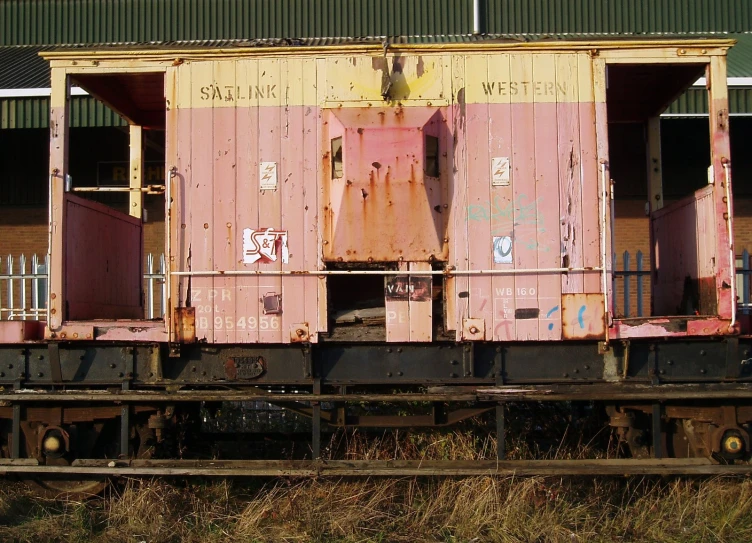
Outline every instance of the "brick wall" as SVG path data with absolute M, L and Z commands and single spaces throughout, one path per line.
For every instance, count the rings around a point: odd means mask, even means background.
M 34 253 L 43 258 L 47 250 L 47 209 L 39 207 L 0 207 L 0 258 L 10 254 L 16 257 L 23 253 L 29 256 Z M 650 270 L 650 251 L 648 221 L 644 211 L 644 200 L 618 200 L 615 202 L 616 232 L 615 240 L 616 270 L 624 270 L 623 251 L 629 251 L 631 256 L 631 269 L 636 269 L 636 251 L 642 251 L 644 258 L 643 270 Z M 156 257 L 164 252 L 164 221 L 163 196 L 148 196 L 145 201 L 149 221 L 144 226 L 144 254 L 152 253 Z M 745 249 L 752 253 L 752 198 L 736 198 L 735 205 L 736 254 L 740 254 Z M 643 315 L 650 314 L 650 279 L 646 276 L 643 280 L 644 290 Z M 617 315 L 623 315 L 623 279 L 616 279 L 616 290 Z M 636 316 L 636 278 L 631 278 L 630 312 L 632 316 Z M 2 270 L 6 269 L 3 261 Z
M 48 245 L 47 212 L 47 207 L 9 207 L 0 207 L 0 258 L 4 259 L 8 254 L 17 257 L 23 254 L 29 257 L 33 254 L 37 254 L 42 261 L 46 254 Z M 151 253 L 157 257 L 164 252 L 164 220 L 163 197 L 149 196 L 144 203 L 148 214 L 148 222 L 144 224 L 144 255 Z M 3 259 L 2 270 L 5 270 L 5 263 Z

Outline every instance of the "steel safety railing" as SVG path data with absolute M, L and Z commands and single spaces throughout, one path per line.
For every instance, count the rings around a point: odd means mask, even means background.
M 17 257 L 10 255 L 0 260 L 0 320 L 46 320 L 48 288 L 48 257 L 41 259 L 35 254 L 29 258 L 24 255 Z M 166 262 L 164 254 L 157 256 L 148 253 L 145 260 L 143 281 L 144 303 L 144 318 L 148 319 L 163 318 L 167 297 L 165 276 L 166 272 Z
M 29 258 L 23 255 L 18 257 L 8 256 L 0 260 L 0 320 L 44 320 L 47 304 L 48 260 L 35 254 Z M 650 268 L 642 251 L 624 251 L 621 256 L 621 266 L 617 265 L 617 256 L 613 254 L 613 291 L 617 317 L 640 317 L 649 316 L 650 278 Z M 143 282 L 145 313 L 145 319 L 162 318 L 168 297 L 166 280 L 166 262 L 164 254 L 157 255 L 147 254 L 145 261 Z M 736 259 L 736 277 L 737 313 L 743 315 L 752 315 L 752 262 L 749 251 L 745 250 Z
M 39 257 L 35 254 L 29 259 L 23 254 L 16 258 L 10 255 L 0 261 L 0 320 L 43 320 L 46 313 L 47 301 L 48 262 L 47 257 L 40 263 Z

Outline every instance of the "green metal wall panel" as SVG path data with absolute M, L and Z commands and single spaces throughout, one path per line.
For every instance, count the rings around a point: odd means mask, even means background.
M 0 45 L 22 44 L 26 45 L 233 39 L 382 36 L 468 33 L 472 24 L 472 0 L 153 0 L 3 0 L 0 4 Z
M 692 88 L 679 97 L 668 109 L 665 113 L 673 116 L 705 114 L 708 114 L 708 95 L 705 89 L 698 89 Z M 729 91 L 729 110 L 730 114 L 735 115 L 743 114 L 748 115 L 752 114 L 752 88 L 731 88 Z
M 49 124 L 49 99 L 45 97 L 0 99 L 0 129 L 14 129 L 47 128 Z M 71 97 L 71 126 L 75 128 L 82 127 L 105 127 L 126 126 L 126 122 L 114 112 L 93 98 L 85 96 Z M 690 89 L 672 104 L 665 113 L 674 116 L 707 114 L 708 110 L 707 92 L 703 89 Z M 752 114 L 752 88 L 731 88 L 729 92 L 729 109 L 731 114 Z
M 485 12 L 488 21 L 487 31 L 493 33 L 636 33 L 640 34 L 663 33 L 752 32 L 752 3 L 748 0 L 488 0 Z
M 230 39 L 455 35 L 472 33 L 474 0 L 1 0 L 0 5 L 0 45 L 32 45 Z M 483 15 L 482 31 L 489 33 L 674 33 L 743 32 L 752 31 L 752 3 L 748 0 L 481 0 Z
M 49 124 L 49 113 L 50 109 L 49 98 L 45 97 L 33 97 L 31 98 L 9 98 L 0 100 L 0 129 L 16 129 L 47 128 Z M 71 97 L 71 128 L 124 126 L 128 124 L 119 116 L 100 102 L 90 97 L 84 96 Z

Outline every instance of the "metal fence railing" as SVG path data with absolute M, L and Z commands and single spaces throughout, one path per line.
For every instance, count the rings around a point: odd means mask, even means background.
M 622 269 L 618 269 L 616 255 L 613 256 L 614 268 L 614 290 L 618 316 L 627 317 L 641 317 L 649 315 L 649 308 L 645 307 L 644 300 L 649 300 L 650 279 L 651 273 L 649 267 L 645 270 L 645 260 L 642 251 L 637 251 L 633 259 L 630 251 L 625 251 L 622 255 Z M 745 250 L 736 259 L 736 283 L 737 303 L 739 314 L 752 315 L 752 265 L 749 252 Z M 631 267 L 634 261 L 634 269 Z
M 41 264 L 38 257 L 35 253 L 30 260 L 23 254 L 16 259 L 11 255 L 0 261 L 0 320 L 46 320 L 47 294 L 47 256 Z
M 36 254 L 29 258 L 22 255 L 16 258 L 10 255 L 0 261 L 0 320 L 42 320 L 46 319 L 48 264 L 46 255 L 42 261 Z M 622 267 L 618 269 L 616 255 L 613 255 L 613 287 L 618 317 L 648 317 L 650 289 L 650 270 L 641 251 L 637 251 L 633 256 L 628 250 L 622 254 Z M 145 260 L 143 283 L 145 319 L 163 318 L 167 295 L 165 279 L 166 263 L 164 253 L 157 256 L 149 253 Z M 736 289 L 740 314 L 752 315 L 752 265 L 749 252 L 745 250 L 736 260 Z
M 0 320 L 46 320 L 48 268 L 48 263 L 46 255 L 43 261 L 35 254 L 30 259 L 23 255 L 19 257 L 8 256 L 0 261 Z M 163 318 L 167 295 L 165 282 L 166 264 L 164 253 L 156 257 L 152 253 L 146 256 L 143 280 L 144 304 L 145 319 Z

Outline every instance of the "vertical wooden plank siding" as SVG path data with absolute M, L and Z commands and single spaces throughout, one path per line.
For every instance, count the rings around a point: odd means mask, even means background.
M 318 243 L 319 247 L 328 240 L 332 239 L 332 232 L 324 231 L 327 227 L 328 221 L 324 219 L 324 214 L 328 212 L 324 208 L 330 205 L 326 190 L 329 184 L 324 182 L 320 175 L 327 170 L 320 164 L 327 159 L 330 149 L 329 142 L 322 140 L 324 131 L 323 127 L 324 115 L 321 111 L 316 134 L 320 146 L 316 158 L 316 169 L 319 174 L 315 177 L 318 184 L 318 195 L 320 204 L 317 208 L 317 212 L 321 213 L 319 223 Z M 326 276 L 318 276 L 318 332 L 328 332 L 327 281 Z M 316 104 L 322 104 L 327 94 L 327 63 L 325 58 L 316 59 Z M 317 248 L 317 269 L 325 269 L 323 258 L 323 249 Z
M 510 56 L 510 81 L 520 82 L 523 88 L 521 100 L 512 105 L 511 120 L 513 139 L 512 143 L 513 149 L 512 155 L 513 219 L 514 227 L 512 255 L 515 269 L 536 269 L 538 265 L 538 251 L 537 226 L 538 222 L 537 199 L 535 184 L 535 147 L 534 96 L 535 91 L 532 55 L 514 54 Z M 538 286 L 537 273 L 521 273 L 516 276 L 514 295 L 516 299 L 515 319 L 517 340 L 538 340 L 537 290 Z M 530 82 L 525 90 L 524 82 Z
M 232 107 L 220 107 L 231 102 L 220 103 L 215 106 L 213 118 L 214 130 L 212 135 L 213 195 L 214 220 L 210 227 L 214 252 L 213 271 L 235 270 L 238 257 L 234 232 L 237 227 L 235 209 L 236 187 L 235 169 L 236 155 L 236 109 Z M 236 306 L 235 277 L 214 277 L 213 286 L 205 302 L 214 306 L 214 318 L 212 322 L 217 343 L 232 343 L 236 341 L 236 330 L 238 323 L 236 316 Z M 211 81 L 220 81 L 237 89 L 235 73 L 236 62 L 232 61 L 213 62 L 214 76 Z
M 467 148 L 466 160 L 467 184 L 467 204 L 464 208 L 468 210 L 467 230 L 468 264 L 470 269 L 481 270 L 490 269 L 492 260 L 491 249 L 492 249 L 490 221 L 482 216 L 480 221 L 472 210 L 490 207 L 489 127 L 490 113 L 487 98 L 478 83 L 489 80 L 487 55 L 466 55 L 464 71 L 467 77 L 481 79 L 466 86 L 466 132 L 465 137 Z M 490 330 L 493 322 L 493 313 L 492 280 L 490 276 L 470 276 L 469 281 L 469 317 L 486 320 L 486 330 Z
M 538 212 L 537 230 L 538 240 L 538 267 L 543 268 L 560 268 L 561 260 L 559 229 L 560 218 L 559 195 L 559 173 L 557 129 L 557 107 L 555 90 L 553 93 L 544 95 L 547 100 L 537 99 L 534 105 L 534 118 L 537 208 Z M 555 340 L 561 338 L 562 330 L 561 275 L 557 273 L 538 275 L 538 306 L 540 311 L 538 332 L 540 340 Z M 542 53 L 534 58 L 534 74 L 536 78 L 553 84 L 556 89 L 555 55 Z
M 259 138 L 258 145 L 260 162 L 276 162 L 278 187 L 285 175 L 281 170 L 282 100 L 282 91 L 272 96 L 267 96 L 265 105 L 259 108 Z M 264 229 L 269 228 L 280 229 L 282 217 L 282 207 L 281 189 L 260 191 L 258 228 Z M 259 332 L 259 341 L 263 343 L 274 343 L 281 342 L 282 336 L 280 315 L 266 314 L 261 309 L 258 322 Z M 258 86 L 264 88 L 268 85 L 281 89 L 281 59 L 259 59 L 258 64 Z M 267 276 L 260 279 L 259 297 L 271 294 L 282 294 L 282 276 Z M 259 268 L 267 270 L 282 270 L 282 255 L 278 253 L 276 261 L 264 264 Z M 260 174 L 258 168 L 256 172 L 257 187 L 260 187 Z M 293 235 L 300 235 L 297 231 Z
M 559 159 L 561 234 L 563 253 L 562 257 L 563 267 L 583 268 L 582 188 L 580 141 L 578 112 L 577 55 L 559 54 L 556 58 L 557 108 Z M 562 275 L 562 293 L 575 293 L 584 292 L 583 273 L 577 272 Z
M 491 89 L 487 81 L 487 90 L 492 102 L 489 106 L 489 139 L 490 161 L 495 157 L 509 160 L 509 184 L 497 186 L 493 186 L 489 179 L 491 197 L 488 205 L 476 210 L 476 219 L 488 219 L 491 226 L 491 244 L 497 237 L 506 250 L 514 237 L 513 206 L 514 201 L 512 184 L 514 177 L 511 164 L 513 135 L 512 130 L 511 96 L 508 90 L 502 93 L 497 89 Z M 515 317 L 515 275 L 497 275 L 492 278 L 493 320 L 486 325 L 487 337 L 496 341 L 512 341 L 516 338 Z M 490 81 L 509 81 L 510 73 L 510 55 L 506 54 L 488 55 L 488 72 Z M 514 270 L 514 262 L 496 263 L 493 254 L 491 260 L 493 269 L 506 270 Z M 491 179 L 495 172 L 491 171 L 492 165 L 489 161 L 487 166 Z
M 281 229 L 288 232 L 288 245 L 290 256 L 289 263 L 282 263 L 282 270 L 304 271 L 306 235 L 304 218 L 304 183 L 303 166 L 305 151 L 304 138 L 303 88 L 304 84 L 303 59 L 290 58 L 282 61 L 282 88 L 289 89 L 284 98 L 284 109 L 286 117 L 282 131 L 282 151 L 279 184 L 282 195 L 282 204 Z M 283 306 L 281 332 L 281 342 L 289 342 L 292 337 L 296 336 L 299 325 L 305 322 L 305 280 L 303 275 L 285 276 L 282 283 L 282 296 Z
M 595 115 L 592 59 L 586 54 L 577 54 L 578 78 L 578 107 L 580 154 L 582 193 L 582 235 L 583 265 L 587 268 L 598 268 L 601 264 L 600 231 L 599 180 Z M 598 293 L 602 291 L 601 275 L 597 272 L 588 272 L 583 275 L 585 293 Z
M 419 300 L 413 299 L 412 292 L 409 302 L 409 340 L 412 342 L 430 342 L 432 338 L 433 327 L 432 316 L 433 303 L 431 290 L 428 291 L 428 300 Z M 409 262 L 409 270 L 412 272 L 431 271 L 431 264 L 427 262 Z
M 717 230 L 714 226 L 715 222 L 714 186 L 708 185 L 689 196 L 657 211 L 652 216 L 651 224 L 655 244 L 656 264 L 659 270 L 653 294 L 656 315 L 692 314 L 714 315 L 716 311 L 715 263 L 718 259 Z M 691 278 L 692 284 L 688 291 L 687 278 Z M 696 292 L 698 299 L 692 295 L 692 291 Z
M 214 181 L 213 177 L 214 167 L 212 142 L 215 125 L 213 114 L 214 109 L 212 100 L 209 107 L 195 107 L 191 109 L 191 151 L 192 173 L 190 180 L 191 201 L 189 229 L 190 238 L 187 270 L 205 271 L 214 269 L 213 254 L 213 230 L 216 226 L 214 219 L 213 197 Z M 214 343 L 214 302 L 208 298 L 214 287 L 213 277 L 193 276 L 190 282 L 191 302 L 196 308 L 196 337 Z M 195 62 L 192 66 L 191 75 L 193 82 L 193 88 L 207 81 L 213 81 L 213 62 Z
M 318 191 L 319 180 L 318 175 L 320 130 L 321 126 L 321 114 L 318 105 L 317 88 L 317 62 L 313 59 L 303 59 L 302 64 L 302 99 L 303 117 L 302 150 L 303 154 L 302 175 L 303 209 L 304 224 L 303 233 L 303 246 L 304 250 L 302 266 L 303 270 L 318 270 L 321 266 L 319 260 L 321 239 L 319 229 L 318 212 L 319 208 Z M 318 331 L 326 329 L 319 320 L 318 314 L 319 282 L 326 281 L 313 276 L 308 276 L 303 279 L 304 283 L 304 297 L 305 320 L 309 328 L 309 341 L 318 342 Z
M 453 86 L 452 129 L 456 143 L 454 149 L 455 175 L 450 178 L 449 220 L 450 258 L 457 270 L 468 270 L 468 240 L 466 211 L 469 203 L 466 191 L 467 183 L 466 164 L 467 156 L 466 133 L 467 111 L 467 91 L 465 83 L 465 58 L 459 54 L 452 57 L 452 72 Z M 454 276 L 447 279 L 447 299 L 453 303 L 447 307 L 447 329 L 456 331 L 456 339 L 461 341 L 462 319 L 469 317 L 468 290 L 468 276 Z
M 241 261 L 237 268 L 241 270 L 259 270 L 259 263 L 247 264 L 243 263 L 243 230 L 247 228 L 257 229 L 259 225 L 258 198 L 259 193 L 258 178 L 259 161 L 258 156 L 258 123 L 259 109 L 249 96 L 249 104 L 245 107 L 238 107 L 236 111 L 236 129 L 238 136 L 236 174 L 236 228 L 235 237 L 238 250 L 236 257 Z M 251 275 L 238 277 L 236 291 L 236 337 L 238 341 L 253 343 L 258 341 L 260 282 L 267 278 Z M 256 60 L 242 60 L 237 62 L 236 75 L 238 83 L 246 88 L 256 83 L 258 77 Z
M 406 342 L 410 341 L 411 322 L 410 321 L 410 307 L 407 299 L 392 299 L 388 298 L 385 300 L 386 320 L 386 338 L 387 342 Z M 398 269 L 400 272 L 409 270 L 408 262 L 398 262 Z M 408 276 L 399 276 L 399 279 L 391 277 L 387 278 L 393 281 L 396 279 L 406 281 Z
M 169 193 L 172 201 L 166 201 L 167 219 L 165 225 L 169 222 L 170 228 L 165 227 L 166 240 L 169 240 L 169 251 L 165 248 L 167 270 L 173 271 L 178 261 L 174 256 L 179 249 L 178 244 L 183 238 L 181 224 L 183 224 L 182 207 L 174 204 L 182 195 L 182 181 L 185 177 L 180 165 L 178 140 L 181 136 L 180 127 L 180 119 L 181 111 L 178 106 L 180 95 L 179 83 L 180 79 L 179 66 L 173 66 L 167 69 L 165 76 L 165 92 L 167 103 L 165 139 L 165 184 L 170 187 Z M 179 276 L 173 276 L 168 273 L 170 298 L 166 302 L 164 309 L 164 323 L 170 341 L 175 341 L 175 335 L 172 326 L 172 313 L 174 294 L 179 291 Z

